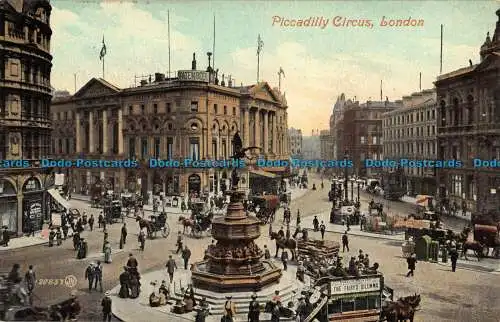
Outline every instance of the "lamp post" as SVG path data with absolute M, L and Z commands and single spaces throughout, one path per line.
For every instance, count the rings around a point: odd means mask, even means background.
M 360 187 L 362 180 L 359 179 L 355 182 L 357 182 L 357 200 L 359 203 L 360 199 Z
M 348 169 L 346 166 L 344 169 L 344 186 L 345 200 L 348 200 Z M 344 156 L 344 160 L 347 164 L 347 161 L 349 157 L 348 151 L 346 149 Z
M 351 184 L 351 201 L 354 201 L 354 179 L 350 180 Z

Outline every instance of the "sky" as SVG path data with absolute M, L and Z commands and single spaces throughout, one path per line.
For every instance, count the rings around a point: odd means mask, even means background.
M 254 84 L 257 79 L 257 41 L 259 33 L 264 43 L 260 58 L 260 81 L 266 81 L 273 87 L 278 87 L 278 72 L 281 67 L 285 73 L 280 86 L 288 101 L 289 126 L 301 129 L 307 135 L 313 129 L 327 129 L 333 105 L 341 93 L 361 101 L 380 100 L 380 81 L 383 81 L 383 97 L 395 100 L 419 90 L 419 73 L 422 73 L 422 89 L 432 88 L 440 69 L 440 24 L 444 25 L 443 42 L 443 74 L 469 65 L 469 58 L 475 63 L 479 62 L 479 48 L 484 41 L 488 31 L 493 35 L 497 18 L 494 12 L 500 8 L 500 0 L 477 1 L 264 1 L 153 1 L 96 1 L 52 0 L 51 26 L 53 31 L 51 46 L 53 57 L 52 86 L 58 90 L 75 91 L 75 73 L 77 90 L 93 77 L 102 77 L 102 66 L 99 56 L 104 36 L 107 52 L 105 59 L 105 79 L 120 88 L 134 86 L 135 76 L 153 74 L 157 72 L 168 73 L 168 11 L 170 15 L 171 64 L 172 77 L 179 70 L 191 69 L 192 52 L 197 53 L 198 69 L 208 67 L 207 52 L 212 51 L 214 16 L 215 14 L 215 67 L 220 70 L 219 74 L 231 75 L 236 84 Z M 310 17 L 328 20 L 326 27 L 281 27 L 277 20 L 306 19 Z M 381 19 L 410 19 L 424 19 L 423 27 L 380 27 Z M 350 19 L 372 20 L 373 27 L 334 27 L 332 22 L 335 17 Z

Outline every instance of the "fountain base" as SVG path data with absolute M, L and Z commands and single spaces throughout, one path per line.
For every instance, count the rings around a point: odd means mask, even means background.
M 226 292 L 255 292 L 260 290 L 264 287 L 275 283 L 277 284 L 282 276 L 282 270 L 269 261 L 261 261 L 264 269 L 252 274 L 230 275 L 225 275 L 210 273 L 207 268 L 208 262 L 204 261 L 192 264 L 191 275 L 193 286 L 198 289 L 203 289 L 215 292 L 225 293 Z

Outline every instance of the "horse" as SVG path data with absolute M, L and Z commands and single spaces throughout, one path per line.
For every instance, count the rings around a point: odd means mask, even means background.
M 281 237 L 278 233 L 274 232 L 270 233 L 271 240 L 276 240 L 276 253 L 275 257 L 277 257 L 279 249 L 286 250 L 284 249 L 288 249 L 292 252 L 292 256 L 291 260 L 294 261 L 296 257 L 296 252 L 297 244 L 296 240 L 292 238 L 286 239 L 285 237 Z
M 178 222 L 182 224 L 183 226 L 183 234 L 187 233 L 186 232 L 186 229 L 189 228 L 191 229 L 191 232 L 193 232 L 195 224 L 195 220 L 191 219 L 192 218 L 187 218 L 183 216 L 180 216 L 178 220 Z
M 473 250 L 475 254 L 478 259 L 479 262 L 483 256 L 483 252 L 485 245 L 478 241 L 472 241 L 468 240 L 470 241 L 465 241 L 462 245 L 462 252 L 461 256 L 468 260 L 467 255 L 467 251 L 469 250 Z
M 421 299 L 420 295 L 414 294 L 416 295 L 401 298 L 396 301 L 391 301 L 386 304 L 381 308 L 380 317 L 379 321 L 397 322 L 408 321 L 413 322 L 415 313 L 417 308 L 420 304 Z
M 153 230 L 152 224 L 151 221 L 149 221 L 139 216 L 136 217 L 136 222 L 139 222 L 139 226 L 141 231 L 145 228 L 147 229 L 148 235 L 148 236 L 152 234 Z

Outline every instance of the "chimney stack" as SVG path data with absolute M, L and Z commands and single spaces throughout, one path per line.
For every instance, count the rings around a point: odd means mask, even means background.
M 192 70 L 196 70 L 196 60 L 195 53 L 193 53 L 192 68 Z

